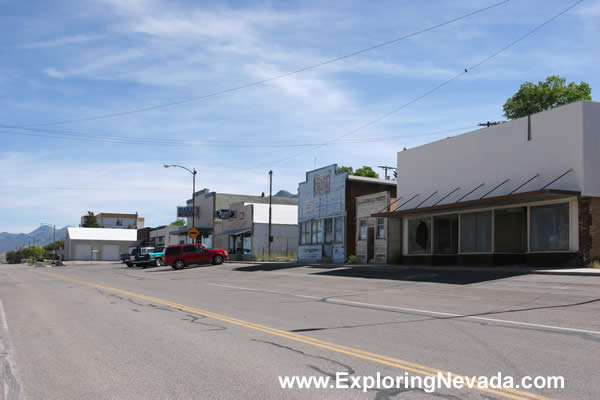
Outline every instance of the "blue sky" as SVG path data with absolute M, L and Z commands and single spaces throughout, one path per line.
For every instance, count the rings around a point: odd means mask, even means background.
M 415 98 L 501 48 L 574 2 L 563 0 L 514 0 L 478 15 L 406 40 L 320 68 L 231 93 L 152 111 L 111 118 L 56 125 L 35 125 L 130 110 L 202 95 L 288 72 L 416 31 L 495 3 L 499 0 L 415 1 L 383 1 L 223 2 L 155 0 L 43 1 L 0 1 L 0 124 L 22 126 L 61 133 L 0 129 L 0 231 L 29 232 L 44 222 L 76 225 L 84 212 L 138 212 L 153 226 L 173 221 L 176 208 L 191 195 L 191 178 L 182 170 L 162 168 L 163 163 L 178 163 L 198 169 L 197 187 L 224 192 L 258 194 L 268 190 L 268 169 L 274 170 L 274 188 L 295 192 L 306 170 L 333 163 L 355 166 L 395 165 L 396 151 L 474 129 L 479 122 L 502 119 L 502 106 L 524 81 L 538 81 L 556 73 L 572 81 L 585 81 L 600 91 L 598 38 L 600 34 L 600 0 L 587 0 L 545 28 L 479 68 L 382 121 L 332 144 L 315 148 L 304 145 L 322 143 L 345 134 Z M 125 144 L 109 137 L 130 137 Z

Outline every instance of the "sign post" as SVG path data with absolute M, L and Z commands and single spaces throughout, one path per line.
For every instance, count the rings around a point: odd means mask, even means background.
M 190 237 L 195 241 L 197 237 L 198 237 L 200 233 L 198 229 L 194 227 L 189 230 L 188 235 Z

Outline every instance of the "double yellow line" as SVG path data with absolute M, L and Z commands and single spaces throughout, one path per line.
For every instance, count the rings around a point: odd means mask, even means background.
M 351 356 L 422 375 L 437 377 L 439 373 L 452 378 L 459 377 L 465 379 L 468 377 L 446 371 L 428 367 L 414 363 L 369 352 L 289 332 L 203 310 L 162 299 L 86 281 L 73 278 L 59 273 L 41 272 L 42 274 L 93 287 L 167 306 L 194 314 L 203 316 L 273 335 Z M 551 400 L 546 397 L 510 388 L 496 389 L 476 386 L 472 389 L 474 389 L 497 395 L 506 398 L 517 400 L 535 399 L 540 400 Z

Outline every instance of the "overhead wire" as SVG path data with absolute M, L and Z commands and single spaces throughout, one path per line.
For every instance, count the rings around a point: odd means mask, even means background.
M 499 50 L 493 53 L 448 79 L 398 107 L 362 125 L 332 139 L 332 141 L 338 140 L 350 136 L 375 124 L 393 115 L 424 98 L 439 90 L 445 86 L 458 79 L 491 60 L 541 29 L 569 11 L 585 0 L 579 0 L 528 31 L 516 39 L 510 42 Z M 306 153 L 318 149 L 324 145 L 316 145 L 311 149 L 298 152 L 290 156 L 266 163 L 256 167 L 244 167 L 247 169 L 253 169 L 262 168 L 287 161 Z
M 203 95 L 186 98 L 169 102 L 122 111 L 66 120 L 33 124 L 25 125 L 28 127 L 58 125 L 120 117 L 123 116 L 165 108 L 201 100 L 261 85 L 273 81 L 318 68 L 390 45 L 451 24 L 484 12 L 510 2 L 512 0 L 503 0 L 493 4 L 448 20 L 411 33 L 364 48 L 336 57 L 328 59 L 318 63 L 302 67 L 295 70 L 252 82 Z

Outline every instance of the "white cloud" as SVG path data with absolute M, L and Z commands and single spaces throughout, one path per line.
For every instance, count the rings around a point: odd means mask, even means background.
M 64 46 L 84 44 L 93 41 L 101 39 L 105 37 L 104 35 L 92 35 L 80 34 L 78 35 L 68 36 L 34 42 L 23 45 L 22 47 L 28 49 L 35 49 Z

